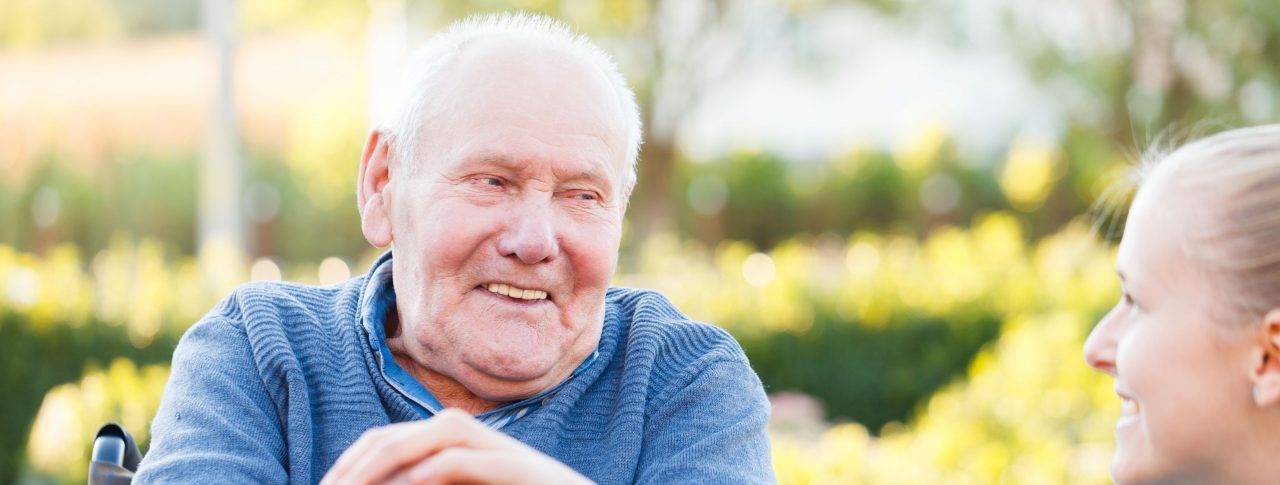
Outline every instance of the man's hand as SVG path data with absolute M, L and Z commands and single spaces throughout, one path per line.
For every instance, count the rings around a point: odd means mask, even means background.
M 321 485 L 390 483 L 433 484 L 470 483 L 495 484 L 538 483 L 593 483 L 564 464 L 508 436 L 486 426 L 461 410 L 447 409 L 430 419 L 390 425 L 366 431 L 337 461 L 322 480 Z

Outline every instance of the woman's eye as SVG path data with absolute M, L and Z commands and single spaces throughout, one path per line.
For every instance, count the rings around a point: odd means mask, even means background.
M 1139 305 L 1135 302 L 1131 295 L 1126 292 L 1122 296 L 1122 301 L 1127 309 L 1127 314 L 1131 316 L 1136 314 L 1140 309 Z

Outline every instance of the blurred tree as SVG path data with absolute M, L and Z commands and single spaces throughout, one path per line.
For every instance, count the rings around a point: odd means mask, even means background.
M 1188 0 L 1104 0 L 1085 2 L 1064 1 L 1050 2 L 926 0 L 901 4 L 900 17 L 943 42 L 1012 54 L 1035 81 L 1066 107 L 1067 176 L 1056 185 L 1049 197 L 1050 213 L 1080 213 L 1097 195 L 1097 188 L 1087 196 L 1077 196 L 1083 186 L 1098 183 L 1098 175 L 1117 159 L 1114 152 L 1136 155 L 1153 144 L 1174 142 L 1181 137 L 1237 125 L 1276 122 L 1280 79 L 1280 3 L 1267 0 L 1192 1 Z M 1109 145 L 1099 145 L 1097 140 L 1109 140 Z
M 788 162 L 772 154 L 745 153 L 706 163 L 695 165 L 686 170 L 695 178 L 719 181 L 724 187 L 723 200 L 715 207 L 678 211 L 686 214 L 683 233 L 699 236 L 705 243 L 712 244 L 725 239 L 746 240 L 761 248 L 771 248 L 784 238 L 796 233 L 799 228 L 801 213 L 810 210 L 791 188 Z M 682 180 L 678 176 L 672 183 L 676 189 L 687 186 L 689 202 L 697 202 L 697 198 L 704 195 L 710 188 Z M 683 208 L 680 197 L 673 205 Z

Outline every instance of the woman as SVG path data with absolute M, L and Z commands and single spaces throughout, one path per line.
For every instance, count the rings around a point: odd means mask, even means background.
M 1123 410 L 1115 428 L 1117 446 L 1112 465 L 1113 478 L 1120 483 L 1160 483 L 1249 484 L 1280 483 L 1280 124 L 1228 131 L 1187 145 L 1141 171 L 1138 191 L 1130 211 L 1116 265 L 1123 289 L 1122 298 L 1094 329 L 1083 349 L 1088 365 L 1113 377 Z

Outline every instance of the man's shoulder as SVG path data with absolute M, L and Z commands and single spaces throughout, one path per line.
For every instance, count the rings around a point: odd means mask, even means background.
M 737 360 L 745 362 L 745 355 L 735 338 L 721 327 L 708 323 L 692 320 L 677 308 L 667 297 L 654 290 L 612 287 L 607 297 L 609 318 L 616 318 L 625 323 L 620 326 L 626 353 L 631 355 L 652 353 L 652 358 L 678 365 L 689 364 L 699 360 Z
M 256 281 L 238 285 L 185 333 L 183 340 L 227 339 L 243 342 L 253 349 L 254 355 L 309 355 L 334 346 L 349 349 L 351 342 L 358 342 L 358 303 L 362 277 L 337 284 L 318 287 L 285 282 Z M 315 346 L 316 342 L 328 342 L 328 346 Z M 176 353 L 184 352 L 181 343 Z
M 331 369 L 335 361 L 340 360 L 346 365 L 359 361 L 361 341 L 355 318 L 359 284 L 356 279 L 334 285 L 319 287 L 281 282 L 250 282 L 238 286 L 202 318 L 187 330 L 174 352 L 174 363 L 184 360 L 208 361 L 213 354 L 224 361 L 223 365 L 239 365 L 247 376 L 253 374 L 247 369 L 255 369 L 259 375 L 288 375 L 303 368 L 312 373 Z
M 238 285 L 206 314 L 202 321 L 220 320 L 239 326 L 282 323 L 286 320 L 344 313 L 356 311 L 363 277 L 358 277 L 344 282 L 326 286 L 315 286 L 279 281 L 254 281 Z
M 689 389 L 711 386 L 716 388 L 715 395 L 737 398 L 749 395 L 763 395 L 760 382 L 741 347 L 730 333 L 718 326 L 693 320 L 677 309 L 666 297 L 655 291 L 611 287 L 607 301 L 606 327 L 616 322 L 618 347 L 611 367 L 621 374 L 626 388 L 645 393 L 645 412 L 650 413 L 662 408 L 675 395 Z M 606 335 L 614 333 L 606 330 Z

